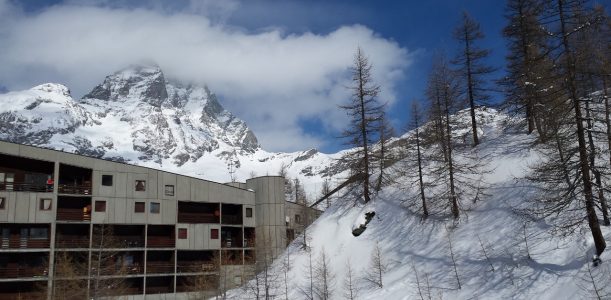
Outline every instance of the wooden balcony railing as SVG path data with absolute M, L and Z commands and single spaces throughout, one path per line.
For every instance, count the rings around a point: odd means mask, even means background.
M 19 299 L 38 300 L 42 300 L 47 298 L 47 293 L 45 292 L 1 292 L 0 290 L 0 299 Z
M 89 238 L 85 237 L 77 236 L 58 236 L 57 240 L 56 241 L 56 247 L 59 248 L 89 248 Z
M 222 217 L 222 224 L 235 225 L 241 225 L 242 223 L 242 219 L 240 215 L 225 215 L 225 213 Z
M 82 210 L 84 209 L 74 208 L 58 208 L 57 213 L 57 220 L 68 221 L 90 221 L 91 219 L 91 215 L 90 213 L 86 213 Z
M 52 187 L 48 186 L 43 183 L 30 183 L 16 182 L 10 183 L 2 182 L 0 185 L 0 191 L 13 191 L 36 192 L 52 192 Z
M 21 238 L 18 236 L 12 236 L 9 238 L 0 239 L 0 249 L 6 249 L 11 248 L 9 249 L 30 248 L 49 248 L 50 243 L 49 239 L 37 239 Z
M 174 264 L 170 262 L 164 262 L 151 261 L 147 262 L 147 270 L 146 270 L 148 274 L 161 274 L 174 273 Z
M 103 245 L 101 245 L 101 248 L 107 249 L 116 248 L 144 248 L 144 238 L 139 236 L 106 236 Z M 92 248 L 99 248 L 100 246 L 99 242 L 95 241 L 101 241 L 101 237 L 94 235 L 93 237 Z
M 148 236 L 147 243 L 147 247 L 156 248 L 173 248 L 175 245 L 175 238 L 173 237 L 157 236 Z
M 213 272 L 217 270 L 217 266 L 215 264 L 211 262 L 201 261 L 191 261 L 189 262 L 178 262 L 177 267 L 177 272 L 180 273 L 190 273 L 209 272 Z
M 232 238 L 230 239 L 223 239 L 221 242 L 221 247 L 224 248 L 241 248 L 242 246 L 242 240 L 239 238 Z
M 31 266 L 8 266 L 6 267 L 0 267 L 0 278 L 20 278 L 39 277 L 48 276 L 48 269 L 44 266 L 35 267 Z
M 63 194 L 70 194 L 87 195 L 91 195 L 92 191 L 92 187 L 89 183 L 89 185 L 77 185 L 63 184 L 59 184 L 58 187 L 58 193 Z
M 120 275 L 143 274 L 143 268 L 140 263 L 135 263 L 128 266 L 116 265 L 112 264 L 104 265 L 100 268 L 100 275 Z M 92 274 L 97 274 L 97 267 L 93 266 L 91 269 Z
M 181 223 L 219 223 L 219 217 L 211 213 L 193 213 L 179 212 L 178 215 L 178 222 Z

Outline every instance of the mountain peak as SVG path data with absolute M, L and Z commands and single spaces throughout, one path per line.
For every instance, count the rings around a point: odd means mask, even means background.
M 31 90 L 38 91 L 42 91 L 44 92 L 56 94 L 69 97 L 70 95 L 71 97 L 69 88 L 64 85 L 55 83 L 45 83 L 31 88 Z
M 89 93 L 82 98 L 87 99 L 97 99 L 111 101 L 126 101 L 136 99 L 141 100 L 155 106 L 160 106 L 168 97 L 168 93 L 166 87 L 166 81 L 163 73 L 160 67 L 156 65 L 132 65 L 104 78 L 103 83 L 97 86 Z

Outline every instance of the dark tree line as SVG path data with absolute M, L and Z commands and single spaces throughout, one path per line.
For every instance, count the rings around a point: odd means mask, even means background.
M 508 106 L 525 117 L 528 133 L 538 133 L 537 142 L 548 159 L 533 166 L 534 172 L 530 179 L 541 184 L 542 190 L 531 207 L 525 209 L 539 217 L 555 217 L 557 229 L 563 232 L 572 232 L 586 221 L 594 240 L 597 255 L 607 247 L 600 228 L 599 214 L 603 217 L 602 224 L 609 225 L 609 211 L 606 199 L 605 172 L 609 167 L 606 161 L 600 161 L 601 156 L 608 155 L 608 150 L 602 154 L 599 141 L 609 142 L 608 102 L 606 82 L 609 77 L 609 20 L 602 8 L 592 7 L 590 1 L 572 0 L 510 0 L 507 4 L 506 15 L 508 24 L 504 31 L 509 47 L 507 62 L 508 76 L 502 81 L 506 88 Z M 597 97 L 597 93 L 605 96 Z

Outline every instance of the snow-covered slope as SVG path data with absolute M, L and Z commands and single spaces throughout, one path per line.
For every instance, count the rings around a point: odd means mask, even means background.
M 509 118 L 493 110 L 485 110 L 478 113 L 481 126 L 482 143 L 478 148 L 482 157 L 490 157 L 484 179 L 489 185 L 484 196 L 475 204 L 465 202 L 460 222 L 455 225 L 449 213 L 437 212 L 425 220 L 406 198 L 418 198 L 417 187 L 410 187 L 409 179 L 395 173 L 397 182 L 387 187 L 366 207 L 339 199 L 308 229 L 313 263 L 315 269 L 323 250 L 328 258 L 329 268 L 334 277 L 332 299 L 344 299 L 344 281 L 347 277 L 347 264 L 350 263 L 355 275 L 355 284 L 359 289 L 357 299 L 597 299 L 588 269 L 594 252 L 591 237 L 586 228 L 580 233 L 566 238 L 551 235 L 549 225 L 544 222 L 527 221 L 516 214 L 514 209 L 521 206 L 532 191 L 522 178 L 530 172 L 529 166 L 539 159 L 537 151 L 531 147 L 532 138 L 522 133 L 511 133 L 506 130 Z M 300 247 L 299 237 L 275 263 L 273 270 L 275 299 L 310 299 L 306 296 L 309 285 L 309 254 Z M 371 270 L 372 254 L 377 244 L 380 248 L 383 261 L 387 268 L 383 276 L 383 288 L 373 287 L 359 278 Z M 602 253 L 603 264 L 591 270 L 598 289 L 607 289 L 600 299 L 611 299 L 611 266 L 609 253 Z M 375 208 L 376 214 L 362 235 L 355 237 L 351 234 L 354 225 L 360 223 L 364 212 Z M 253 299 L 253 289 L 231 290 L 230 296 L 237 299 Z M 452 261 L 449 237 L 451 242 L 461 288 L 459 289 Z M 458 115 L 458 122 L 468 126 L 467 113 L 463 112 Z M 611 241 L 611 229 L 604 227 L 607 242 Z M 406 161 L 404 168 L 416 171 L 414 164 Z M 284 274 L 288 254 L 290 270 Z M 314 274 L 314 285 L 322 278 Z M 454 130 L 459 136 L 462 129 L 458 126 Z M 458 152 L 473 151 L 468 147 Z
M 81 99 L 73 99 L 68 88 L 59 84 L 48 83 L 23 91 L 12 92 L 0 95 L 0 139 L 20 143 L 46 147 L 92 156 L 137 164 L 221 182 L 231 181 L 230 169 L 235 180 L 244 180 L 254 173 L 258 175 L 277 174 L 282 166 L 286 166 L 289 178 L 300 178 L 312 200 L 317 195 L 325 177 L 340 177 L 345 170 L 334 163 L 336 155 L 326 155 L 313 150 L 291 153 L 271 153 L 261 149 L 255 135 L 244 122 L 223 108 L 215 96 L 207 87 L 181 83 L 166 79 L 159 66 L 132 66 L 107 77 L 89 93 Z

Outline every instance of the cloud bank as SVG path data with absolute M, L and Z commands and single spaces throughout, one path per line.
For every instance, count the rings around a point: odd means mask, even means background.
M 411 53 L 394 42 L 361 25 L 346 25 L 324 34 L 306 33 L 293 34 L 277 29 L 252 30 L 214 21 L 212 14 L 201 13 L 214 5 L 190 7 L 186 10 L 174 12 L 149 8 L 65 4 L 46 8 L 34 14 L 28 14 L 6 1 L 0 1 L 0 84 L 11 90 L 25 89 L 43 82 L 59 82 L 71 87 L 74 96 L 79 97 L 88 92 L 107 75 L 128 65 L 145 61 L 155 61 L 165 71 L 166 77 L 199 84 L 205 84 L 220 97 L 223 105 L 248 123 L 258 137 L 264 149 L 275 151 L 291 151 L 314 147 L 324 147 L 327 136 L 332 136 L 348 122 L 344 112 L 337 109 L 337 105 L 348 100 L 349 70 L 356 47 L 360 46 L 369 57 L 374 66 L 374 79 L 383 87 L 380 100 L 392 104 L 396 99 L 395 89 L 412 60 Z M 315 119 L 320 123 L 324 133 L 314 133 L 302 122 Z M 229 14 L 234 7 L 219 6 L 222 14 Z

